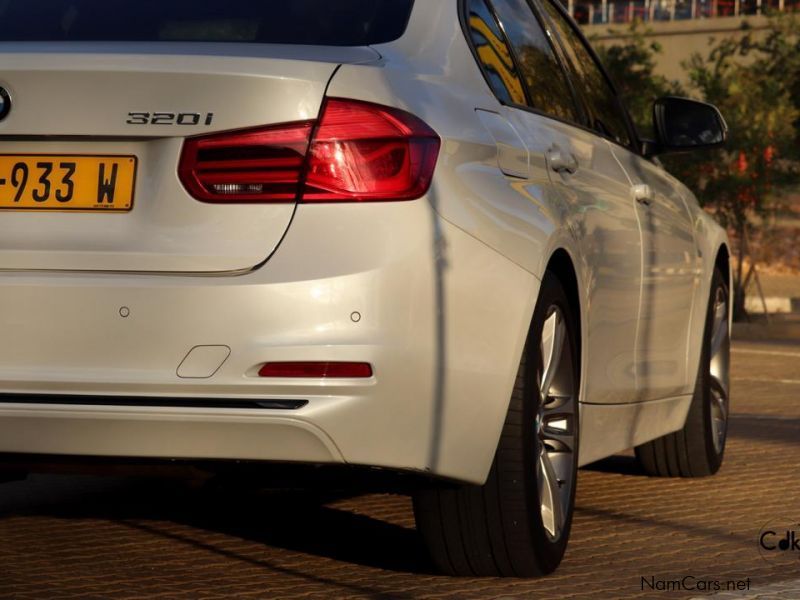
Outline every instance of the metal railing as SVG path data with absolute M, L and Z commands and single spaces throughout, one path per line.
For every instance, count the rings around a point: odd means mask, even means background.
M 646 21 L 667 21 L 764 14 L 777 11 L 800 11 L 800 0 L 592 0 L 588 1 L 576 0 L 562 0 L 569 11 L 580 24 L 628 23 L 635 19 Z

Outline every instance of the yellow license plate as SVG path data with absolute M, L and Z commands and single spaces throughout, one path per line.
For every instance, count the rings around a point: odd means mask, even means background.
M 137 157 L 129 156 L 22 155 L 0 155 L 0 210 L 102 211 L 109 212 L 126 212 L 132 210 L 137 166 Z

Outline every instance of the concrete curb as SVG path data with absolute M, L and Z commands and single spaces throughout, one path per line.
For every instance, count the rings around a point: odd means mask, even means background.
M 800 297 L 776 296 L 766 297 L 763 301 L 759 295 L 748 295 L 745 299 L 745 310 L 754 318 L 749 322 L 734 323 L 732 333 L 732 339 L 742 341 L 765 341 L 770 340 L 777 341 L 800 340 Z M 766 304 L 766 311 L 770 318 L 770 323 L 766 322 L 764 304 Z
M 748 295 L 745 299 L 745 308 L 749 314 L 764 314 L 764 304 L 766 303 L 767 312 L 770 314 L 783 314 L 800 313 L 800 298 L 792 297 L 766 297 L 763 302 L 759 296 Z
M 762 322 L 752 322 L 734 323 L 732 331 L 732 339 L 738 341 L 800 341 L 800 320 L 778 319 L 777 317 L 769 324 Z

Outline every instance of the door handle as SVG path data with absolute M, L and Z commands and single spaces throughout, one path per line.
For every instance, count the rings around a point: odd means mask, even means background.
M 564 151 L 557 147 L 555 147 L 548 151 L 547 156 L 551 170 L 560 174 L 573 174 L 577 172 L 579 168 L 578 162 L 574 155 Z
M 655 199 L 655 194 L 652 188 L 646 184 L 639 184 L 633 186 L 632 190 L 634 198 L 639 204 L 649 207 Z

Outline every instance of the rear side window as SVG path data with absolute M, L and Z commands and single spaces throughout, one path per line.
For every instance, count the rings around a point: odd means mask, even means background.
M 576 84 L 581 90 L 588 104 L 592 122 L 592 128 L 626 146 L 631 146 L 632 142 L 621 103 L 603 72 L 584 42 L 574 28 L 550 0 L 542 0 L 545 9 L 555 25 L 562 40 L 576 79 Z
M 467 18 L 470 34 L 478 59 L 497 98 L 508 104 L 526 105 L 527 101 L 522 82 L 518 74 L 507 42 L 495 19 L 487 5 L 485 0 L 468 0 Z
M 547 36 L 526 0 L 491 0 L 500 23 L 511 45 L 529 94 L 533 107 L 543 112 L 565 120 L 578 121 L 573 97 L 566 77 Z
M 0 0 L 0 41 L 146 41 L 242 42 L 306 45 L 358 46 L 385 43 L 402 37 L 415 0 L 95 0 Z

